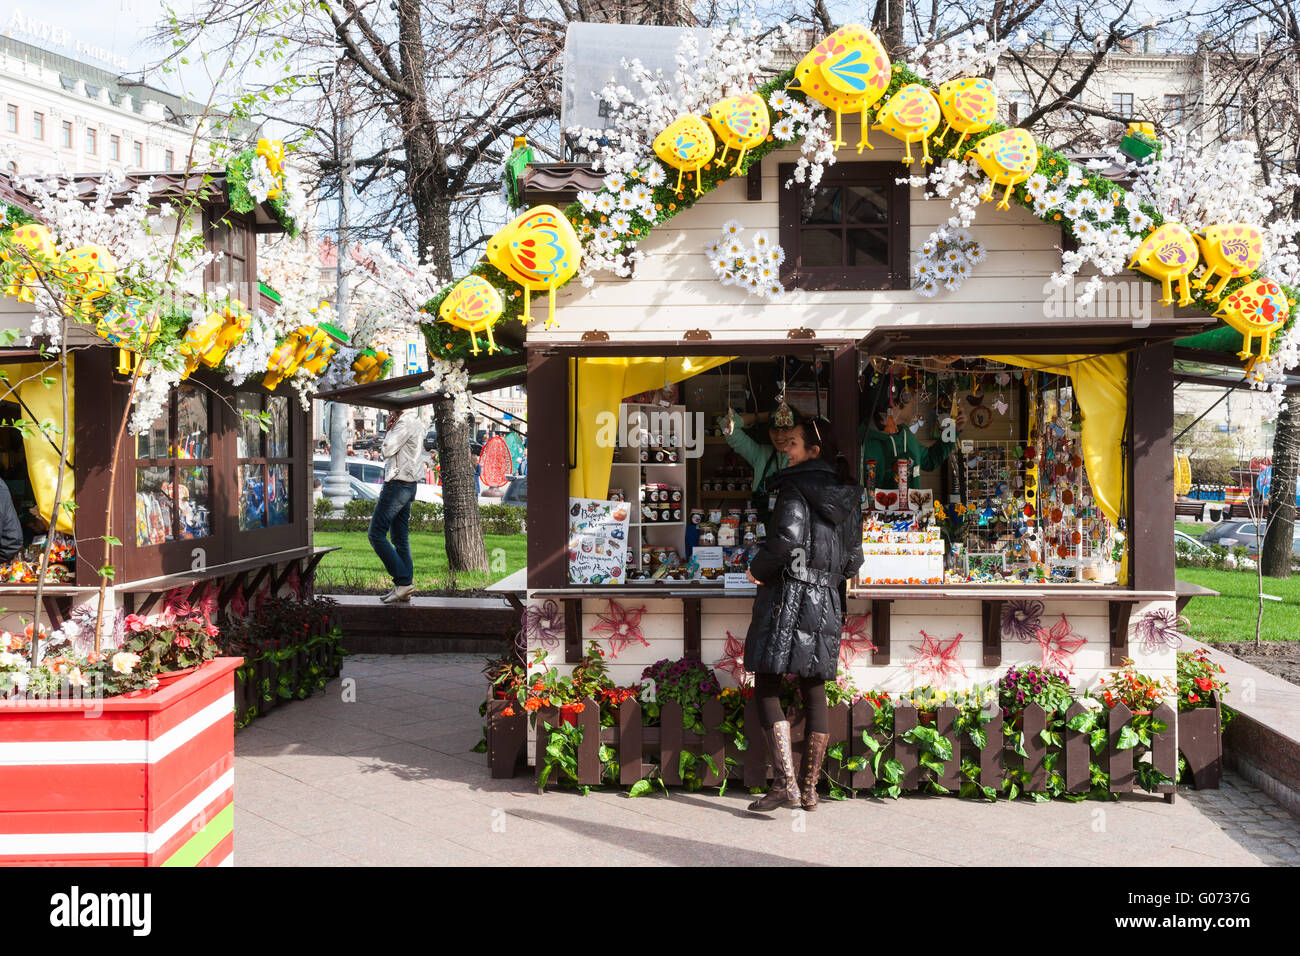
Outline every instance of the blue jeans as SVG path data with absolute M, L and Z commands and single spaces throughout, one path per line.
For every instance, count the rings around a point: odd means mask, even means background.
M 409 543 L 408 529 L 411 503 L 416 497 L 416 482 L 391 480 L 384 483 L 369 526 L 368 537 L 372 547 L 393 579 L 395 586 L 406 586 L 412 584 L 413 566 Z

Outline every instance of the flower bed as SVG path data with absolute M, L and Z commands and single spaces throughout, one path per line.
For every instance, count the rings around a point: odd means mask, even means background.
M 1035 667 L 1011 667 L 994 686 L 950 693 L 922 686 L 905 695 L 859 691 L 845 675 L 827 686 L 832 740 L 823 774 L 832 799 L 864 793 L 895 798 L 905 791 L 949 793 L 986 799 L 1107 799 L 1136 788 L 1172 797 L 1180 766 L 1188 767 L 1197 786 L 1217 786 L 1217 778 L 1206 771 L 1219 761 L 1218 710 L 1175 710 L 1172 682 L 1157 682 L 1136 673 L 1130 661 L 1103 682 L 1101 696 L 1076 695 L 1064 674 Z M 758 725 L 758 709 L 749 687 L 721 689 L 708 668 L 697 661 L 660 661 L 646 669 L 641 686 L 614 688 L 604 673 L 603 656 L 595 644 L 569 678 L 552 668 L 532 673 L 522 665 L 493 662 L 487 669 L 493 688 L 481 711 L 489 720 L 479 750 L 487 750 L 494 776 L 514 776 L 524 752 L 530 723 L 536 730 L 535 766 L 540 789 L 553 782 L 586 790 L 599 785 L 627 786 L 632 797 L 676 784 L 692 790 L 714 785 L 724 793 L 730 780 L 752 789 L 764 786 L 769 774 L 764 744 L 750 747 L 744 727 Z M 796 682 L 786 681 L 782 696 L 798 752 L 804 735 Z M 1180 657 L 1180 680 L 1207 679 L 1191 669 L 1218 666 L 1188 654 L 1188 663 Z

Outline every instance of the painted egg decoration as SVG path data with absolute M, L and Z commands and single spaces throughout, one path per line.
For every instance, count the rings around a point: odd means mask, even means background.
M 70 280 L 74 287 L 70 295 L 70 304 L 72 311 L 79 311 L 83 314 L 88 314 L 94 300 L 107 294 L 115 283 L 116 262 L 111 252 L 102 246 L 92 244 L 78 247 L 63 253 L 59 260 L 58 269 Z
M 57 254 L 52 235 L 47 226 L 36 222 L 16 226 L 8 235 L 9 242 L 14 246 L 21 247 L 25 252 L 0 248 L 0 261 L 6 261 L 15 257 L 21 260 L 4 292 L 23 302 L 33 302 L 38 279 L 38 266 L 54 260 Z
M 653 148 L 657 156 L 664 162 L 679 171 L 676 191 L 681 192 L 684 173 L 695 173 L 695 194 L 700 195 L 703 191 L 698 172 L 713 159 L 716 151 L 716 140 L 708 122 L 698 114 L 685 114 L 678 117 L 654 139 Z

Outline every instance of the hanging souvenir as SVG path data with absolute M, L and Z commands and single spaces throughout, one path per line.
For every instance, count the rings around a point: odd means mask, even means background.
M 928 151 L 928 137 L 937 129 L 941 116 L 939 106 L 930 89 L 919 84 L 908 84 L 899 89 L 877 110 L 875 127 L 904 142 L 907 152 L 902 162 L 907 165 L 912 164 L 913 158 L 910 149 L 912 143 L 921 142 L 923 150 L 922 163 L 933 163 Z
M 1243 335 L 1243 348 L 1238 354 L 1240 358 L 1253 360 L 1253 343 L 1255 335 L 1262 338 L 1259 360 L 1266 361 L 1270 356 L 1273 335 L 1287 320 L 1291 308 L 1286 295 L 1277 284 L 1267 279 L 1260 279 L 1248 283 L 1224 298 L 1214 314 Z
M 121 308 L 109 309 L 96 324 L 96 332 L 112 345 L 135 351 L 146 348 L 152 340 L 159 326 L 157 312 L 141 313 L 143 304 L 140 299 L 132 297 L 127 299 Z
M 1157 228 L 1146 237 L 1135 252 L 1128 266 L 1160 280 L 1162 284 L 1163 294 L 1160 304 L 1169 305 L 1173 303 L 1171 282 L 1176 279 L 1179 284 L 1179 305 L 1184 306 L 1192 303 L 1189 276 L 1199 261 L 1197 244 L 1191 233 L 1181 223 L 1167 222 Z
M 380 380 L 388 374 L 393 364 L 392 359 L 384 351 L 368 348 L 359 351 L 351 367 L 354 374 L 354 379 L 357 384 L 367 384 Z
M 182 380 L 189 377 L 199 366 L 201 352 L 210 348 L 217 338 L 225 323 L 224 315 L 212 311 L 200 320 L 191 324 L 177 346 L 177 352 L 186 360 Z
M 348 335 L 327 322 L 314 326 L 302 326 L 298 331 L 301 336 L 302 346 L 297 358 L 297 367 L 306 371 L 313 376 L 320 376 L 340 347 L 348 343 Z
M 736 148 L 739 152 L 732 170 L 733 175 L 740 174 L 745 153 L 763 142 L 770 132 L 770 119 L 767 106 L 761 97 L 754 92 L 723 99 L 710 108 L 708 120 L 724 147 L 718 163 L 725 164 L 728 150 Z
M 38 265 L 54 261 L 56 254 L 56 249 L 50 230 L 44 224 L 29 223 L 15 227 L 7 237 L 11 245 L 21 247 L 26 251 L 26 255 L 0 248 L 0 261 L 8 261 L 11 257 L 18 258 L 19 264 L 5 292 L 23 302 L 33 302 L 38 275 Z M 29 255 L 32 262 L 25 261 Z
M 301 327 L 292 331 L 272 352 L 269 360 L 267 373 L 263 379 L 263 386 L 272 392 L 287 377 L 297 369 L 299 360 L 306 343 L 305 330 Z
M 76 311 L 88 316 L 92 301 L 107 294 L 115 281 L 116 261 L 109 250 L 100 245 L 86 245 L 64 252 L 59 260 L 58 270 L 73 283 L 74 289 L 69 295 L 69 314 Z
M 688 172 L 695 173 L 695 195 L 701 195 L 702 186 L 698 172 L 714 158 L 717 143 L 707 121 L 697 114 L 685 114 L 678 117 L 654 139 L 652 147 L 659 158 L 679 172 L 676 191 L 681 193 L 683 176 Z
M 998 201 L 997 208 L 1009 210 L 1009 197 L 1012 187 L 1027 180 L 1033 173 L 1038 163 L 1038 148 L 1031 134 L 1023 129 L 1011 128 L 984 138 L 972 149 L 965 154 L 964 159 L 968 160 L 973 156 L 981 168 L 989 178 L 987 188 L 980 196 L 984 202 L 993 198 L 996 185 L 1006 186 L 1002 199 Z
M 492 285 L 480 276 L 470 275 L 458 282 L 444 299 L 439 308 L 440 320 L 469 333 L 472 354 L 477 356 L 480 352 L 477 341 L 477 333 L 486 333 L 489 355 L 496 351 L 492 328 L 504 309 L 500 294 Z
M 1241 223 L 1212 225 L 1194 236 L 1207 269 L 1199 277 L 1191 282 L 1193 288 L 1206 289 L 1212 277 L 1219 275 L 1217 283 L 1204 296 L 1209 301 L 1217 301 L 1229 280 L 1250 275 L 1258 268 L 1263 258 L 1263 234 L 1257 227 Z
M 794 70 L 794 81 L 788 88 L 797 89 L 835 113 L 836 123 L 832 149 L 847 145 L 841 134 L 842 113 L 861 112 L 860 138 L 857 147 L 859 154 L 865 148 L 873 148 L 868 140 L 869 121 L 866 113 L 886 92 L 892 73 L 887 53 L 880 41 L 872 31 L 858 24 L 849 24 L 831 33 L 801 60 Z
M 531 322 L 530 305 L 531 292 L 548 292 L 548 315 L 544 328 L 548 329 L 555 324 L 555 290 L 575 274 L 581 261 L 581 244 L 572 226 L 558 208 L 543 204 L 526 211 L 488 240 L 487 255 L 490 263 L 512 280 L 521 285 L 524 302 L 523 323 Z
M 968 135 L 982 133 L 997 119 L 997 100 L 996 91 L 991 80 L 983 77 L 951 79 L 938 87 L 938 102 L 946 124 L 937 137 L 941 141 L 950 129 L 957 131 L 960 135 L 953 148 L 955 150 L 960 147 Z

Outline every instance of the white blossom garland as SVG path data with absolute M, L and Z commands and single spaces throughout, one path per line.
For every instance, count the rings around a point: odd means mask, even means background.
M 755 231 L 748 246 L 741 237 L 744 228 L 735 219 L 723 224 L 721 236 L 707 244 L 705 251 L 711 267 L 723 286 L 735 285 L 756 296 L 775 302 L 781 300 L 786 293 L 780 279 L 780 266 L 785 258 L 785 251 L 763 231 Z

